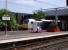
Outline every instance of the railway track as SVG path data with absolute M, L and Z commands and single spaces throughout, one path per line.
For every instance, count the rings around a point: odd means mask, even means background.
M 64 35 L 62 36 L 58 36 L 47 38 L 43 38 L 30 40 L 24 41 L 14 42 L 2 44 L 0 44 L 0 50 L 68 50 L 68 35 Z

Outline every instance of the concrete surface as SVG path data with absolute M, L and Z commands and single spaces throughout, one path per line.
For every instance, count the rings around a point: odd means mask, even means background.
M 51 37 L 55 36 L 64 35 L 68 34 L 68 32 L 47 32 L 35 33 L 31 33 L 28 31 L 8 31 L 7 34 L 7 36 L 3 30 L 1 33 L 0 31 L 0 44 L 5 43 L 18 41 L 31 40 L 31 39 L 44 38 Z

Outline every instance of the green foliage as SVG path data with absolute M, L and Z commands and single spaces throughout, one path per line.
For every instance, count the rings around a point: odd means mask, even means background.
M 3 23 L 0 19 L 0 32 L 3 26 Z
M 35 12 L 34 11 L 33 18 L 34 19 L 38 20 L 41 19 L 46 18 L 46 16 L 45 12 L 41 11 L 43 10 L 39 10 Z
M 50 22 L 50 28 L 55 28 L 57 26 L 56 22 L 52 22 L 51 24 Z
M 10 17 L 10 21 L 7 21 L 8 27 L 12 30 L 14 30 L 16 26 L 17 22 L 16 24 L 15 14 L 8 10 L 2 9 L 0 9 L 0 26 L 1 24 L 0 28 L 1 28 L 5 25 L 4 24 L 3 25 L 4 21 L 2 21 L 2 16 L 6 14 Z M 7 12 L 8 13 L 5 12 L 6 10 Z

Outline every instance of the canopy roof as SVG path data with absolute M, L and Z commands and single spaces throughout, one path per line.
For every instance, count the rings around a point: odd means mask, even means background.
M 68 15 L 68 7 L 63 7 L 61 8 L 53 8 L 46 10 L 44 10 L 45 12 L 48 16 L 52 16 L 59 15 L 59 16 Z M 56 11 L 56 9 L 57 9 L 57 10 Z

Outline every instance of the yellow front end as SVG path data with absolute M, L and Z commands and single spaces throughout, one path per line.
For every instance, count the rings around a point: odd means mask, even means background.
M 18 25 L 19 28 L 24 29 L 28 29 L 28 24 L 22 24 Z

